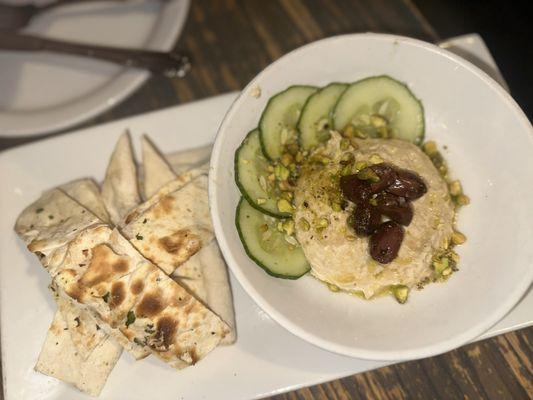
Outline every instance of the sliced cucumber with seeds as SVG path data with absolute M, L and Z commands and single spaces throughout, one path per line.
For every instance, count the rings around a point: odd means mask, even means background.
M 277 228 L 292 222 L 292 220 L 282 220 L 263 214 L 248 203 L 245 198 L 241 198 L 236 213 L 236 224 L 239 235 L 248 256 L 269 274 L 279 278 L 296 279 L 307 273 L 311 269 L 301 248 L 295 238 Z
M 272 160 L 278 160 L 282 155 L 284 146 L 289 143 L 296 141 L 297 137 L 296 132 L 296 128 L 300 115 L 302 109 L 309 96 L 315 92 L 317 88 L 309 86 L 292 86 L 284 91 L 277 94 L 270 99 L 261 116 L 259 124 L 261 146 L 265 155 Z
M 349 85 L 340 83 L 333 83 L 328 85 L 311 95 L 308 99 L 302 111 L 300 119 L 298 123 L 299 139 L 300 146 L 304 149 L 310 149 L 328 140 L 330 136 L 329 132 L 332 128 L 331 113 L 340 96 L 346 89 Z
M 333 120 L 334 128 L 341 132 L 348 128 L 355 130 L 358 136 L 383 137 L 390 137 L 404 140 L 419 144 L 423 141 L 424 133 L 424 115 L 423 106 L 406 85 L 388 76 L 377 76 L 361 80 L 350 85 L 340 98 L 333 112 Z
M 248 134 L 235 154 L 235 179 L 241 193 L 252 206 L 262 212 L 277 217 L 287 217 L 291 214 L 280 212 L 276 203 L 279 201 L 281 193 L 272 178 L 274 174 L 268 170 L 273 168 L 262 152 L 259 139 L 259 132 L 256 128 Z

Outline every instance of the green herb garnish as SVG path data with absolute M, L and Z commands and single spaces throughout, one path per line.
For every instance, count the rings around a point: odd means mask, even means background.
M 136 318 L 135 313 L 132 311 L 134 310 L 130 310 L 127 315 L 126 324 L 125 322 L 126 327 L 128 327 L 135 322 Z

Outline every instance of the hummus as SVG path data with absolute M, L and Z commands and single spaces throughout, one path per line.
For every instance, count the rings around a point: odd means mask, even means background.
M 431 265 L 433 256 L 447 247 L 453 233 L 454 207 L 447 185 L 428 157 L 417 146 L 405 141 L 389 139 L 374 139 L 354 140 L 351 144 L 334 131 L 330 140 L 310 155 L 311 162 L 303 166 L 295 193 L 295 216 L 296 236 L 311 267 L 312 275 L 325 282 L 346 291 L 363 295 L 368 298 L 387 292 L 392 285 L 403 285 L 412 288 L 436 277 Z M 426 194 L 412 203 L 414 214 L 412 221 L 405 229 L 405 235 L 397 257 L 389 264 L 380 264 L 371 258 L 369 248 L 369 238 L 356 236 L 346 222 L 355 205 L 343 200 L 339 187 L 339 177 L 344 168 L 345 160 L 350 160 L 357 168 L 357 163 L 364 162 L 369 165 L 382 162 L 415 172 L 425 181 L 428 190 Z

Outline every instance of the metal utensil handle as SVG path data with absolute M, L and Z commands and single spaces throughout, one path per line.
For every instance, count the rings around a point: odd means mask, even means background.
M 0 32 L 0 49 L 16 51 L 40 51 L 76 55 L 105 60 L 118 64 L 130 67 L 134 67 L 148 70 L 154 73 L 161 73 L 170 77 L 183 77 L 190 69 L 190 60 L 188 56 L 180 52 L 166 52 L 152 51 L 140 49 L 130 49 L 75 43 L 9 32 Z

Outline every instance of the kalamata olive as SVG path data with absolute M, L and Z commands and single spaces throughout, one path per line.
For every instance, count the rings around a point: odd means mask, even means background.
M 409 201 L 402 197 L 399 197 L 390 193 L 384 192 L 380 192 L 376 197 L 377 206 L 376 207 L 379 212 L 394 221 L 402 225 L 407 226 L 411 223 L 413 216 L 413 210 Z
M 360 236 L 366 236 L 370 235 L 377 229 L 381 222 L 381 215 L 375 207 L 371 205 L 366 201 L 358 203 L 350 220 L 350 224 L 353 228 L 356 234 Z
M 353 202 L 357 203 L 364 200 L 368 198 L 370 194 L 369 186 L 367 182 L 357 178 L 357 175 L 353 175 L 341 176 L 340 181 L 340 187 L 343 194 L 347 199 Z
M 396 177 L 392 184 L 389 185 L 386 190 L 388 192 L 401 197 L 405 197 L 406 199 L 411 200 L 417 199 L 422 196 L 427 192 L 427 188 L 425 183 L 419 175 L 413 172 L 406 170 L 396 170 Z
M 396 177 L 396 173 L 394 167 L 389 164 L 381 163 L 366 167 L 372 169 L 379 178 L 379 182 L 370 182 L 370 190 L 372 194 L 377 193 L 385 189 L 389 186 L 395 181 Z
M 387 264 L 393 261 L 397 257 L 404 235 L 404 229 L 397 223 L 393 221 L 388 221 L 381 224 L 377 229 L 370 237 L 370 253 L 372 258 L 376 261 L 382 264 Z

